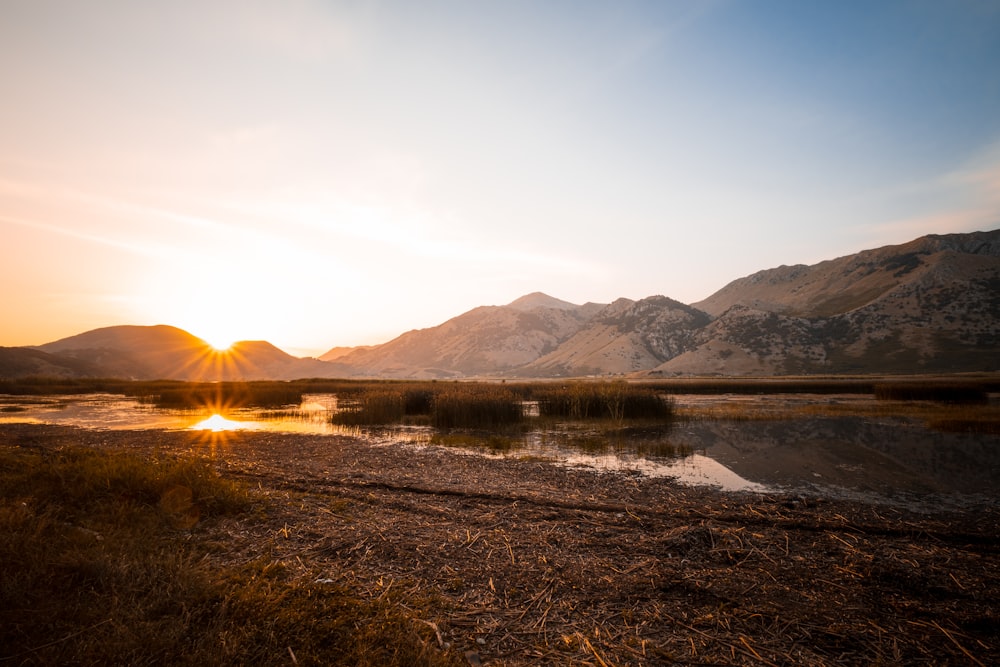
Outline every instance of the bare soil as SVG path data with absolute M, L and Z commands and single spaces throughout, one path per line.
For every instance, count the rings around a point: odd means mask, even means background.
M 196 453 L 212 457 L 223 476 L 243 479 L 266 500 L 266 512 L 191 531 L 210 531 L 219 564 L 239 564 L 267 558 L 282 562 L 304 585 L 345 584 L 374 599 L 393 591 L 435 600 L 433 617 L 414 618 L 414 632 L 471 665 L 690 665 L 1000 664 L 1000 514 L 993 507 L 965 513 L 909 513 L 898 508 L 782 495 L 730 494 L 637 475 L 562 468 L 545 461 L 486 458 L 435 448 L 372 444 L 360 438 L 259 433 L 200 434 L 158 431 L 97 431 L 34 425 L 2 425 L 0 437 L 14 446 L 94 446 L 163 453 Z

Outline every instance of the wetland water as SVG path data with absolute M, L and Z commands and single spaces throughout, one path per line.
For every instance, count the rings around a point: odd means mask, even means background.
M 773 417 L 741 421 L 723 418 L 682 420 L 669 427 L 627 427 L 610 431 L 572 425 L 511 436 L 438 434 L 432 427 L 360 428 L 332 425 L 328 419 L 337 406 L 336 396 L 328 394 L 305 395 L 301 405 L 279 410 L 234 410 L 222 416 L 203 411 L 158 409 L 121 395 L 91 394 L 46 397 L 0 396 L 0 423 L 46 423 L 95 429 L 252 430 L 306 434 L 345 434 L 387 445 L 423 446 L 448 445 L 459 455 L 538 457 L 558 464 L 673 478 L 684 484 L 713 486 L 730 491 L 776 492 L 876 500 L 916 506 L 925 501 L 939 509 L 945 506 L 1000 505 L 1000 437 L 995 435 L 939 432 L 927 429 L 920 421 L 898 417 L 823 416 Z M 677 396 L 678 407 L 742 403 L 761 413 L 770 405 L 815 401 L 858 401 L 858 397 L 714 397 Z

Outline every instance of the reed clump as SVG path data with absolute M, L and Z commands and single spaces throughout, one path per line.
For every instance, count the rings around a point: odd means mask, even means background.
M 523 405 L 518 395 L 501 385 L 483 383 L 443 384 L 428 383 L 413 385 L 378 386 L 344 402 L 344 407 L 331 417 L 332 422 L 343 425 L 364 426 L 390 425 L 409 422 L 426 423 L 441 429 L 470 428 L 486 429 L 501 428 L 519 423 L 524 419 Z
M 405 414 L 411 416 L 426 416 L 431 414 L 435 392 L 432 387 L 424 386 L 404 387 L 402 394 Z
M 140 383 L 133 387 L 126 388 L 125 393 L 159 408 L 176 409 L 205 409 L 223 410 L 249 407 L 274 408 L 301 404 L 303 391 L 301 386 L 290 383 L 266 381 L 197 383 L 164 381 L 153 383 Z
M 334 423 L 350 426 L 369 426 L 398 424 L 402 422 L 406 413 L 406 403 L 404 393 L 398 389 L 378 388 L 366 391 L 356 399 L 349 402 L 330 418 Z
M 512 391 L 500 385 L 478 384 L 463 384 L 447 386 L 434 393 L 431 403 L 430 421 L 432 426 L 445 429 L 458 428 L 474 428 L 487 429 L 502 428 L 521 423 L 524 419 L 524 409 L 521 399 Z
M 532 395 L 538 402 L 540 416 L 575 420 L 610 419 L 617 421 L 632 419 L 668 420 L 674 416 L 673 401 L 652 387 L 616 382 L 593 383 L 580 382 L 559 386 L 551 386 L 538 389 Z

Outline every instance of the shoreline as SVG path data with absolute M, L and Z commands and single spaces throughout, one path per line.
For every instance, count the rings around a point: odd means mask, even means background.
M 191 529 L 226 547 L 210 555 L 220 567 L 268 559 L 282 564 L 301 587 L 340 583 L 374 600 L 399 589 L 434 597 L 435 617 L 423 619 L 432 644 L 475 665 L 724 663 L 729 664 L 854 664 L 932 661 L 945 665 L 1000 662 L 1000 511 L 919 513 L 867 503 L 802 496 L 726 492 L 678 485 L 669 479 L 557 466 L 545 461 L 485 458 L 442 449 L 373 444 L 350 436 L 95 430 L 21 424 L 0 424 L 0 445 L 7 447 L 116 449 L 159 456 L 207 455 L 223 477 L 242 480 L 267 506 L 263 515 Z

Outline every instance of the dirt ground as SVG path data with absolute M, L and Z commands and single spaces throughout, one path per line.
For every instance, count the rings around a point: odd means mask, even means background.
M 244 480 L 270 501 L 266 515 L 223 523 L 211 537 L 226 547 L 214 557 L 236 565 L 264 557 L 283 562 L 304 584 L 343 583 L 374 598 L 393 590 L 434 599 L 435 616 L 414 620 L 441 650 L 455 652 L 471 665 L 739 665 L 1000 664 L 1000 513 L 993 507 L 962 513 L 919 514 L 885 506 L 778 495 L 735 494 L 680 486 L 671 480 L 560 467 L 546 461 L 486 458 L 444 449 L 372 444 L 360 438 L 256 433 L 213 434 L 154 431 L 95 431 L 46 426 L 4 425 L 0 431 L 4 441 L 25 446 L 81 445 L 155 452 L 193 452 L 212 457 L 222 475 Z

